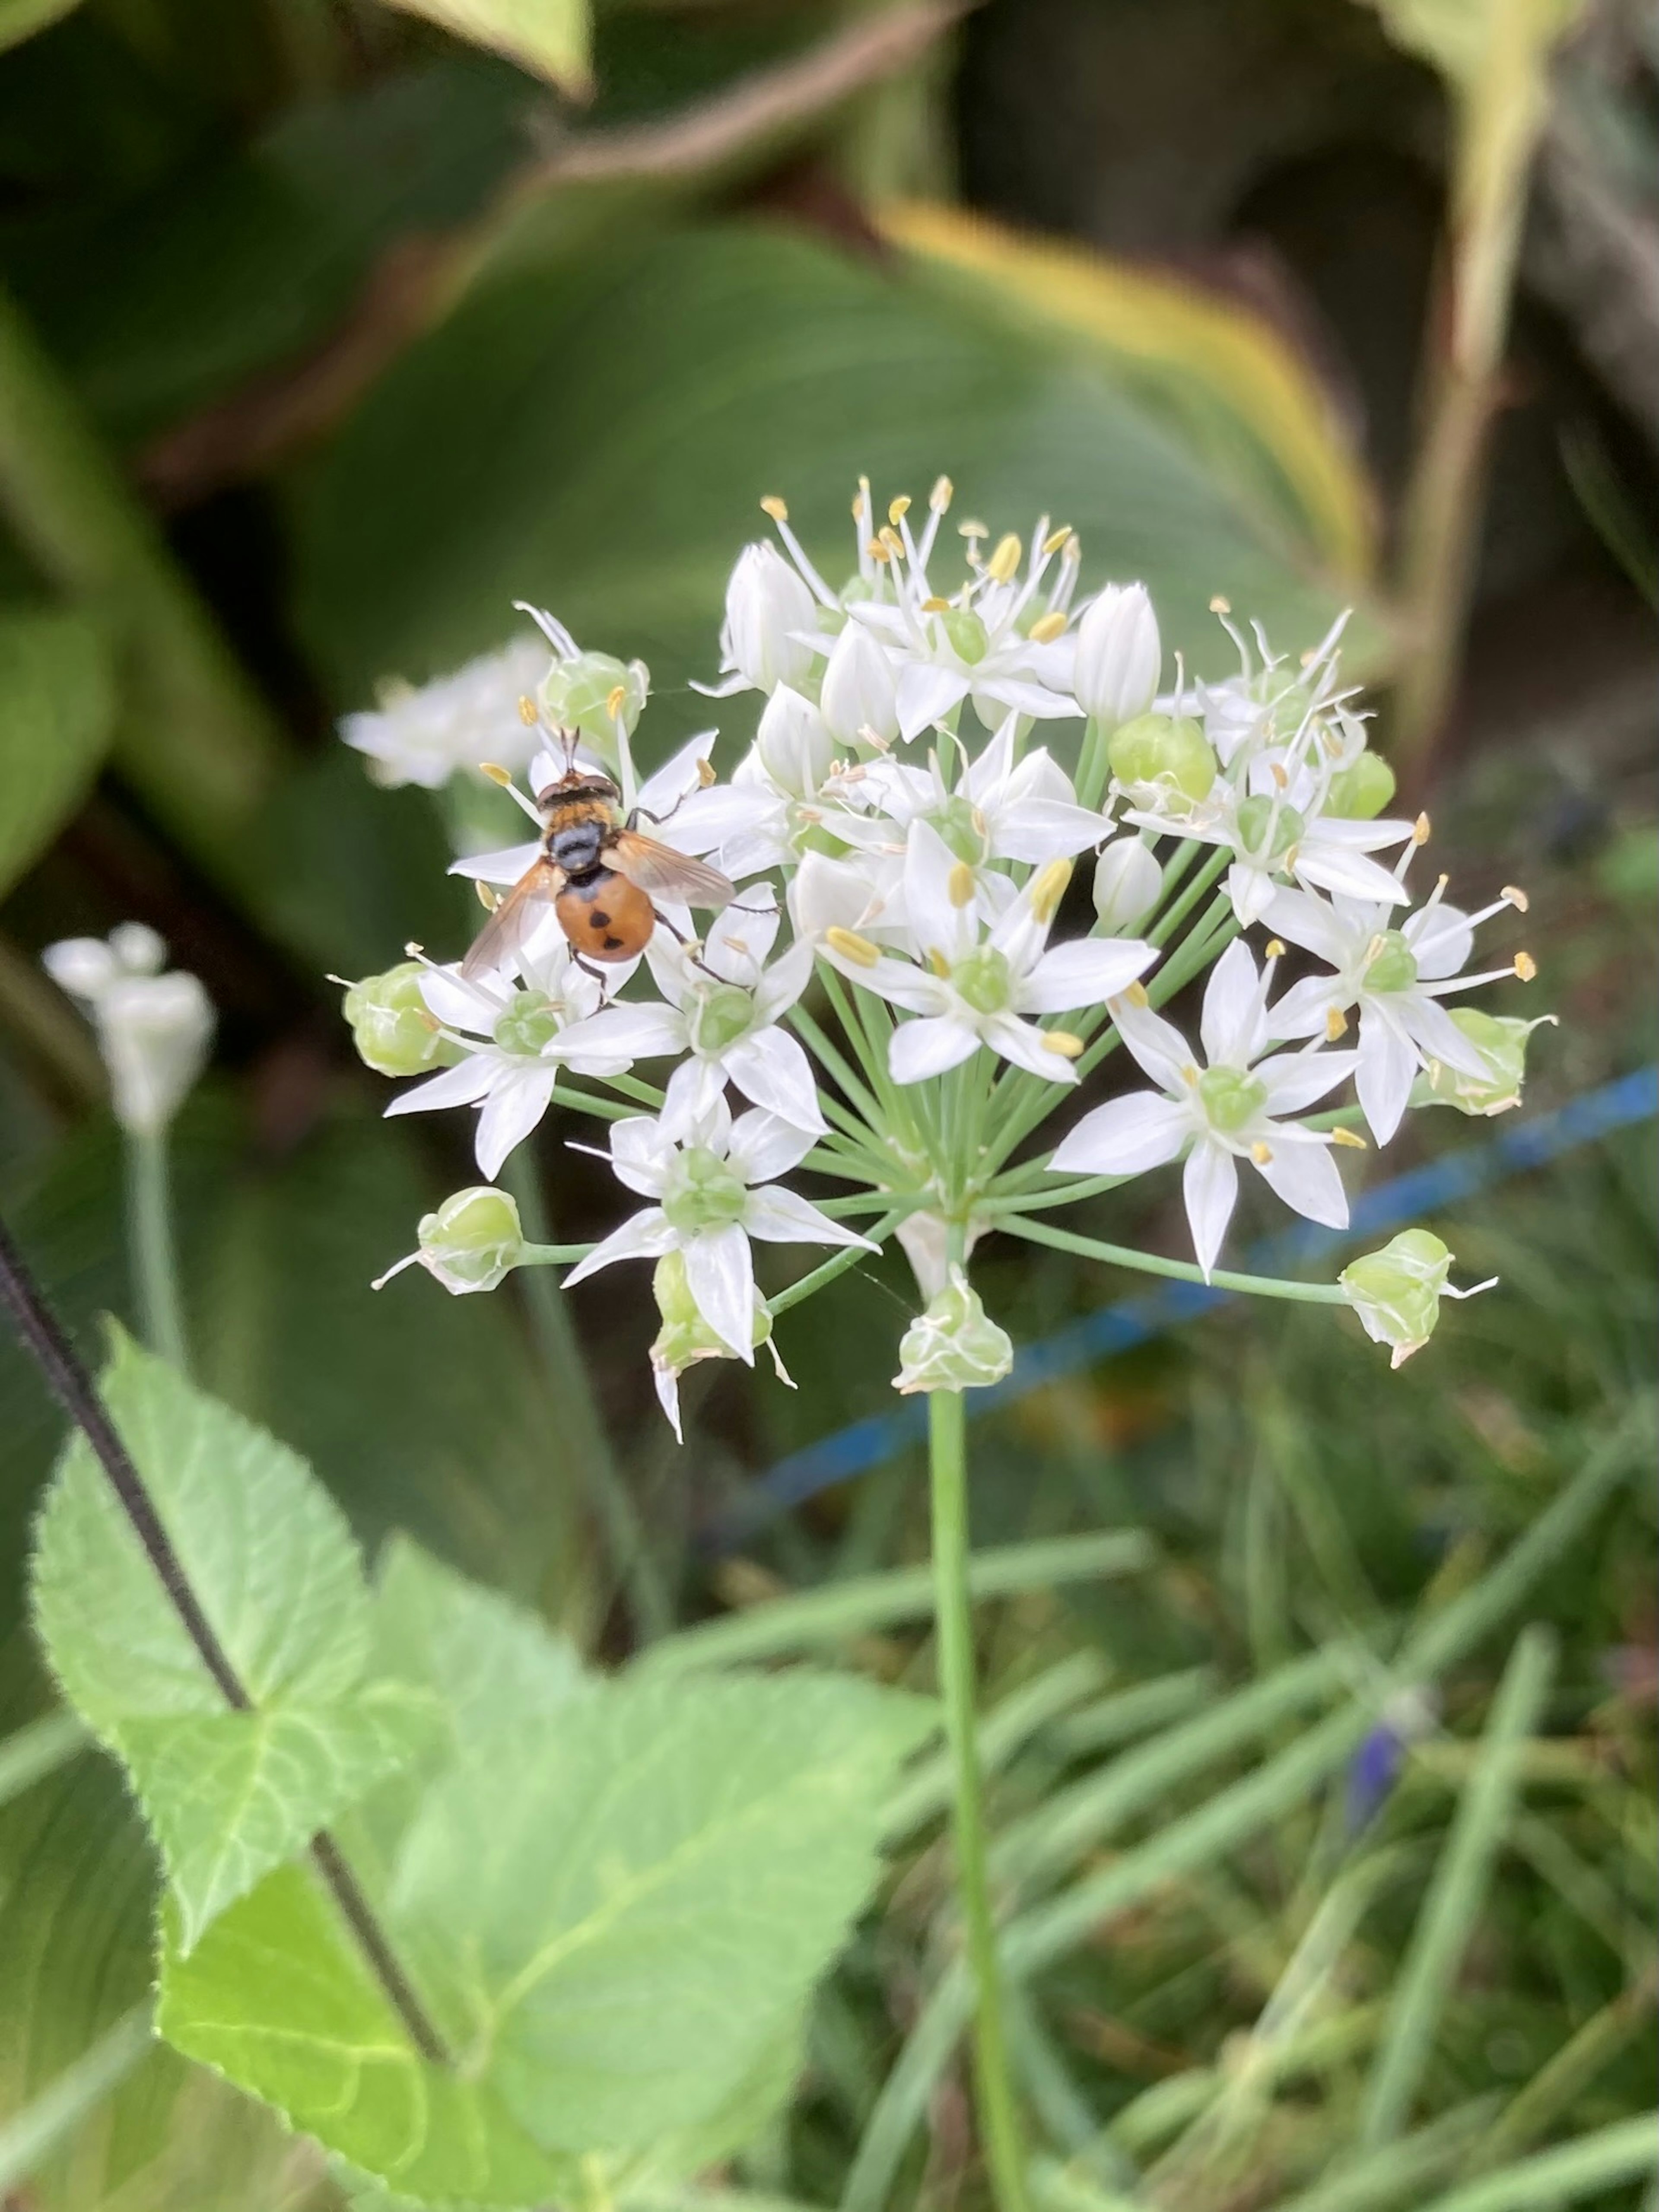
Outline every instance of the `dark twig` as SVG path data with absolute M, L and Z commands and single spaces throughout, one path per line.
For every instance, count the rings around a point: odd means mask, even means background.
M 118 1435 L 90 1375 L 26 1267 L 3 1222 L 0 1220 L 0 1301 L 61 1405 L 82 1431 L 210 1676 L 231 1707 L 251 1711 L 254 1705 L 189 1583 L 185 1568 L 132 1460 Z M 422 2056 L 435 2063 L 448 2063 L 448 2053 L 386 1940 L 368 1899 L 331 1836 L 322 1831 L 312 1843 L 312 1857 L 394 2008 Z

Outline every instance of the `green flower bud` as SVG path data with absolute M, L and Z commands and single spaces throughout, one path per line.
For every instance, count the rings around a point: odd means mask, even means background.
M 1467 1297 L 1492 1286 L 1489 1282 L 1462 1291 L 1451 1287 L 1449 1279 L 1453 1255 L 1440 1238 L 1425 1230 L 1414 1229 L 1401 1232 L 1385 1247 L 1352 1263 L 1338 1278 L 1340 1285 L 1370 1340 L 1392 1347 L 1391 1366 L 1397 1368 L 1426 1343 L 1437 1322 L 1441 1297 Z
M 520 1261 L 525 1246 L 517 1206 L 511 1195 L 492 1186 L 465 1188 L 447 1199 L 436 1212 L 422 1218 L 417 1228 L 418 1261 L 453 1293 L 458 1295 L 495 1289 Z
M 653 1366 L 676 1375 L 702 1360 L 732 1357 L 732 1348 L 708 1327 L 690 1291 L 683 1253 L 674 1249 L 659 1259 L 653 1272 L 653 1290 L 663 1324 L 651 1353 Z M 770 1340 L 773 1320 L 757 1291 L 755 1296 L 751 1348 L 757 1349 Z
M 901 1370 L 892 1386 L 902 1395 L 989 1386 L 1005 1377 L 1012 1369 L 1013 1348 L 1007 1333 L 990 1319 L 960 1267 L 953 1267 L 945 1286 L 907 1329 L 900 1346 Z
M 626 664 L 608 654 L 589 652 L 556 661 L 542 684 L 541 702 L 550 720 L 557 727 L 574 728 L 609 757 L 616 749 L 616 721 L 619 717 L 625 732 L 631 737 L 644 708 L 649 690 L 649 670 L 641 660 Z
M 388 1077 L 409 1077 L 454 1065 L 460 1051 L 441 1035 L 437 1021 L 427 1006 L 421 990 L 422 964 L 411 960 L 347 987 L 342 1007 L 360 1057 L 371 1068 Z
M 1450 1018 L 1484 1062 L 1484 1073 L 1476 1076 L 1440 1061 L 1417 1082 L 1413 1092 L 1413 1104 L 1443 1103 L 1470 1115 L 1494 1116 L 1518 1105 L 1524 1075 L 1527 1041 L 1532 1030 L 1544 1022 L 1554 1025 L 1554 1016 L 1544 1016 L 1530 1021 L 1518 1017 L 1494 1016 L 1472 1007 L 1450 1008 Z
M 1397 782 L 1390 765 L 1378 755 L 1367 751 L 1349 767 L 1338 772 L 1332 779 L 1322 811 L 1333 819 L 1373 820 L 1394 800 Z
M 1125 787 L 1166 784 L 1194 804 L 1207 796 L 1217 775 L 1217 760 L 1199 725 L 1190 719 L 1148 712 L 1123 725 L 1114 733 L 1108 745 L 1108 761 L 1114 776 Z

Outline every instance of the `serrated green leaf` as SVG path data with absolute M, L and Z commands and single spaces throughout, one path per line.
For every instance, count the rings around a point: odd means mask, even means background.
M 558 2196 L 575 2180 L 574 2169 L 540 2151 L 507 2112 L 489 2083 L 468 2081 L 419 2057 L 319 1887 L 301 1869 L 282 1869 L 218 1918 L 186 1960 L 169 1930 L 164 1946 L 157 2027 L 173 2045 L 271 2103 L 294 2124 L 403 2196 L 427 2203 L 526 2207 Z
M 114 696 L 109 652 L 102 632 L 86 617 L 67 611 L 0 611 L 0 895 L 24 873 L 79 804 L 107 745 L 113 722 Z M 3 19 L 0 17 L 0 45 L 3 45 Z
M 553 1730 L 498 1729 L 430 1792 L 401 1856 L 388 1910 L 454 2039 L 536 2141 L 561 2152 L 642 2151 L 668 2132 L 698 2127 L 736 2094 L 830 1960 L 875 1878 L 879 1811 L 897 1763 L 934 1723 L 932 1706 L 847 1680 L 799 1675 L 683 1683 L 624 1680 L 568 1708 Z
M 297 1456 L 113 1330 L 114 1352 L 101 1392 L 199 1601 L 254 1709 L 228 1711 L 83 1437 L 66 1446 L 40 1524 L 33 1578 L 36 1620 L 52 1667 L 79 1711 L 126 1763 L 168 1869 L 186 1948 L 217 1913 L 366 1791 L 414 1757 L 431 1735 L 430 1698 L 408 1689 L 374 1696 L 359 1690 L 370 1650 L 371 1603 L 345 1522 Z
M 577 96 L 585 96 L 590 88 L 591 30 L 588 0 L 387 0 L 387 3 L 433 21 L 458 37 L 508 58 Z

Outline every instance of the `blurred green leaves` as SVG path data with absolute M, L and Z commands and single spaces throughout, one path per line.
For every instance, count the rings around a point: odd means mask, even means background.
M 115 708 L 112 665 L 106 640 L 93 622 L 73 613 L 0 609 L 0 896 L 33 863 L 81 802 L 110 739 Z
M 0 0 L 0 52 L 27 40 L 68 14 L 79 4 L 79 0 Z
M 588 0 L 389 0 L 389 3 L 425 18 L 471 42 L 495 50 L 547 78 L 574 96 L 584 96 L 590 89 L 591 33 Z

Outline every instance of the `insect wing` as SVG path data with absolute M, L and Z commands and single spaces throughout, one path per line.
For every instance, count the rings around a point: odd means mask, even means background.
M 650 895 L 689 906 L 719 910 L 732 903 L 736 896 L 736 887 L 725 874 L 706 863 L 635 831 L 623 830 L 601 851 L 601 861 Z
M 468 981 L 505 966 L 518 953 L 547 905 L 556 900 L 566 883 L 564 871 L 544 855 L 531 866 L 496 906 L 461 963 L 461 975 Z

